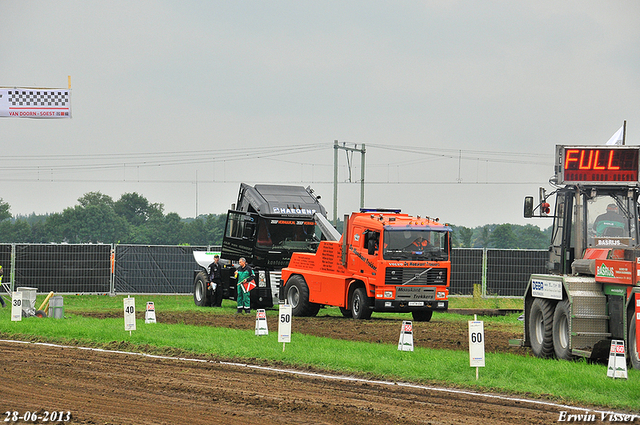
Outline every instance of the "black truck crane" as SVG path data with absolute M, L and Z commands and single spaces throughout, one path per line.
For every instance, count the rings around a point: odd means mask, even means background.
M 253 186 L 241 182 L 237 201 L 228 211 L 220 256 L 222 284 L 216 286 L 209 281 L 209 267 L 213 260 L 214 252 L 194 251 L 194 256 L 200 268 L 194 271 L 194 303 L 199 306 L 210 306 L 222 299 L 236 299 L 236 284 L 234 272 L 239 259 L 243 257 L 253 268 L 258 278 L 256 289 L 251 291 L 251 303 L 253 308 L 269 308 L 278 304 L 281 273 L 281 269 L 287 266 L 293 252 L 316 252 L 319 243 L 324 237 L 315 215 L 326 217 L 326 210 L 310 187 L 260 184 Z

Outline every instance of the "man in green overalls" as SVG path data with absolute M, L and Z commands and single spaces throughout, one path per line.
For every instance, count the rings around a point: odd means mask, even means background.
M 250 291 L 255 285 L 255 275 L 251 267 L 246 262 L 245 258 L 239 258 L 239 266 L 236 271 L 235 275 L 237 283 L 237 313 L 245 312 L 246 313 L 250 313 Z

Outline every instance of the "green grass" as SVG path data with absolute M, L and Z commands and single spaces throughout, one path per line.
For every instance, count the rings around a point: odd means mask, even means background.
M 606 365 L 578 361 L 574 362 L 547 360 L 502 353 L 486 353 L 486 367 L 480 369 L 480 379 L 475 381 L 475 368 L 469 367 L 469 354 L 465 351 L 436 350 L 416 347 L 414 352 L 399 352 L 396 344 L 377 344 L 339 340 L 295 334 L 283 352 L 283 344 L 277 342 L 277 326 L 274 321 L 277 311 L 268 312 L 270 332 L 267 336 L 255 336 L 253 331 L 163 323 L 145 324 L 143 320 L 137 320 L 137 330 L 131 333 L 124 331 L 124 319 L 97 319 L 84 317 L 73 312 L 92 311 L 123 311 L 123 296 L 86 296 L 64 296 L 65 320 L 26 318 L 19 322 L 10 322 L 10 308 L 0 309 L 0 332 L 3 338 L 42 340 L 67 344 L 76 344 L 170 354 L 176 352 L 239 361 L 270 361 L 293 366 L 311 366 L 320 370 L 362 375 L 372 378 L 507 392 L 532 397 L 543 396 L 562 403 L 581 403 L 602 408 L 627 409 L 637 411 L 640 407 L 640 371 L 629 370 L 629 380 L 608 378 Z M 228 314 L 235 308 L 231 302 L 225 301 L 222 309 L 195 307 L 191 296 L 150 296 L 136 295 L 136 307 L 139 312 L 144 310 L 146 301 L 154 301 L 158 314 L 163 311 L 200 311 L 204 314 Z M 522 327 L 517 314 L 503 317 L 478 317 L 486 322 Z M 433 319 L 469 321 L 468 315 L 437 314 Z M 341 315 L 337 309 L 322 309 L 320 315 Z M 404 315 L 388 315 L 401 321 Z M 374 318 L 387 316 L 374 313 Z

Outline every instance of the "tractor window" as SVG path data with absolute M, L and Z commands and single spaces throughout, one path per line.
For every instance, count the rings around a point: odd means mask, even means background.
M 587 223 L 588 245 L 594 246 L 599 244 L 598 239 L 607 239 L 632 238 L 631 232 L 635 230 L 635 216 L 636 210 L 632 205 L 632 200 L 628 199 L 626 193 L 613 193 L 598 195 L 587 200 Z
M 385 260 L 419 260 L 444 261 L 448 259 L 447 237 L 448 231 L 419 229 L 388 229 L 384 231 L 383 240 L 383 255 Z

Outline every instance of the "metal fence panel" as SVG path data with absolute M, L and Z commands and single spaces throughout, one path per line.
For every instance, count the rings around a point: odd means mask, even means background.
M 220 251 L 220 246 L 162 246 L 116 245 L 114 269 L 111 260 L 112 245 L 22 244 L 1 244 L 0 249 L 0 262 L 4 272 L 3 283 L 10 283 L 12 264 L 14 272 L 14 288 L 22 286 L 35 287 L 41 293 L 52 291 L 60 293 L 193 293 L 193 271 L 199 268 L 192 255 L 193 250 Z M 474 284 L 482 284 L 483 295 L 522 296 L 530 275 L 536 273 L 546 273 L 547 250 L 509 250 L 457 248 L 452 250 L 452 267 L 450 293 L 454 295 L 473 295 Z
M 55 292 L 78 293 L 108 293 L 110 289 L 111 266 L 110 261 L 111 245 L 96 244 L 90 245 L 53 244 L 15 244 L 15 260 L 14 289 L 18 287 L 36 287 L 40 293 Z
M 203 246 L 153 246 L 131 245 L 117 245 L 115 251 L 115 292 L 123 293 L 189 293 L 193 291 L 193 271 L 198 267 L 191 252 L 208 250 Z
M 473 284 L 482 284 L 483 249 L 463 248 L 456 248 L 452 250 L 451 260 L 452 264 L 450 291 L 451 295 L 473 295 Z
M 484 295 L 513 296 L 523 296 L 531 274 L 543 273 L 547 273 L 546 264 L 548 257 L 548 250 L 515 250 L 487 249 L 486 274 L 486 287 Z

